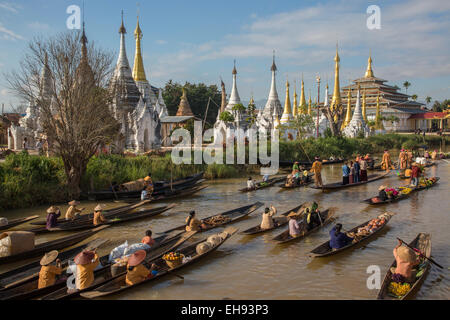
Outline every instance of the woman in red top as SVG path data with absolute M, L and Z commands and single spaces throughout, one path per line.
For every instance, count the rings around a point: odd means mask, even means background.
M 150 246 L 150 247 L 154 245 L 155 241 L 156 240 L 152 239 L 152 232 L 151 230 L 147 230 L 145 234 L 147 235 L 142 239 L 142 241 L 141 242 L 146 244 Z
M 421 173 L 421 169 L 420 168 L 417 164 L 418 163 L 414 162 L 412 163 L 411 174 L 411 184 L 415 187 L 417 187 L 419 179 L 419 174 Z

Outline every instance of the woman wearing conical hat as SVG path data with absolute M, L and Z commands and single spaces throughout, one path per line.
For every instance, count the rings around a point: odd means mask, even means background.
M 45 254 L 40 261 L 41 267 L 40 273 L 39 271 L 38 289 L 41 289 L 50 286 L 54 285 L 56 281 L 56 276 L 61 274 L 63 270 L 61 267 L 61 263 L 59 259 L 57 259 L 59 253 L 56 249 Z M 55 262 L 55 264 L 52 263 Z
M 138 250 L 129 257 L 127 266 L 126 285 L 133 285 L 143 281 L 157 274 L 156 270 L 154 270 L 156 266 L 153 263 L 150 270 L 143 265 L 146 255 L 146 250 Z
M 82 252 L 77 255 L 74 259 L 75 264 L 77 265 L 77 269 L 76 288 L 80 290 L 87 288 L 93 284 L 94 280 L 94 269 L 98 266 L 99 262 L 99 258 L 96 252 L 96 250 L 92 251 L 87 250 L 83 250 Z
M 102 211 L 103 205 L 98 204 L 94 209 L 94 215 L 93 222 L 94 226 L 96 226 L 102 223 L 106 222 L 106 218 L 103 216 Z
M 67 211 L 66 212 L 65 219 L 68 220 L 73 220 L 79 216 L 84 209 L 85 208 L 82 208 L 78 209 L 77 206 L 81 203 L 78 201 L 74 200 L 68 203 L 69 207 Z
M 58 219 L 61 215 L 60 209 L 59 208 L 55 206 L 52 206 L 47 209 L 47 211 L 46 228 L 49 229 L 56 227 L 58 223 Z
M 415 278 L 415 274 L 413 271 L 413 267 L 417 265 L 419 261 L 417 254 L 406 246 L 402 246 L 403 242 L 399 240 L 398 245 L 394 248 L 393 253 L 396 260 L 396 267 L 391 269 L 392 276 L 394 280 L 399 280 L 395 282 L 414 282 Z

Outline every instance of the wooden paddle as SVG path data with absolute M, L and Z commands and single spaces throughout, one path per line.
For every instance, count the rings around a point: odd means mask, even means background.
M 437 266 L 442 269 L 444 269 L 441 265 L 434 261 L 433 259 L 426 257 L 426 255 L 421 252 L 421 251 L 416 248 L 414 248 L 409 245 L 404 241 L 401 239 L 397 237 L 397 240 L 401 241 L 402 243 L 403 244 L 407 246 L 407 247 L 420 254 L 420 256 L 424 257 L 425 258 L 429 261 Z

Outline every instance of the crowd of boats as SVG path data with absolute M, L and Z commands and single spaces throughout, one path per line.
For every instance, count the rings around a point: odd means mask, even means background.
M 182 268 L 192 264 L 213 252 L 239 230 L 230 226 L 216 235 L 193 241 L 193 236 L 213 229 L 234 223 L 254 213 L 265 204 L 257 202 L 197 220 L 193 219 L 195 212 L 191 212 L 185 223 L 162 232 L 159 236 L 152 239 L 152 245 L 142 250 L 137 250 L 132 253 L 134 259 L 152 271 L 148 276 L 130 285 L 127 276 L 129 271 L 126 260 L 112 259 L 110 254 L 98 258 L 98 265 L 93 271 L 93 280 L 86 287 L 67 289 L 69 273 L 59 276 L 52 284 L 39 288 L 40 273 L 44 265 L 54 264 L 57 256 L 59 268 L 67 271 L 80 254 L 88 252 L 96 253 L 96 249 L 105 244 L 107 240 L 97 239 L 87 244 L 77 246 L 65 251 L 61 250 L 78 244 L 104 229 L 125 222 L 154 217 L 173 208 L 174 204 L 148 209 L 138 209 L 143 205 L 154 202 L 193 194 L 203 189 L 203 172 L 180 180 L 152 182 L 152 195 L 150 200 L 142 200 L 142 185 L 146 186 L 145 180 L 125 186 L 112 185 L 110 189 L 90 193 L 91 197 L 97 200 L 112 199 L 125 199 L 129 204 L 102 212 L 103 222 L 94 225 L 94 213 L 78 215 L 69 221 L 59 217 L 56 226 L 48 227 L 48 219 L 35 221 L 36 216 L 12 220 L 0 227 L 4 231 L 24 223 L 31 223 L 34 227 L 24 230 L 28 233 L 37 234 L 76 230 L 74 234 L 36 245 L 32 249 L 15 253 L 0 257 L 0 264 L 5 264 L 35 258 L 33 261 L 4 273 L 0 274 L 0 299 L 66 299 L 78 297 L 95 298 L 121 292 L 167 276 L 183 277 L 176 273 Z M 272 208 L 265 208 L 263 215 L 263 222 L 241 232 L 245 236 L 254 236 L 288 226 L 271 240 L 280 245 L 300 240 L 336 220 L 337 208 L 321 208 L 315 203 L 305 202 L 277 215 L 273 215 Z M 403 282 L 402 293 L 392 285 L 396 265 L 396 261 L 389 270 L 378 296 L 381 299 L 404 299 L 412 296 L 419 287 L 432 263 L 431 254 L 431 238 L 429 234 L 420 233 L 410 244 L 401 242 L 417 255 L 417 276 L 406 290 Z M 338 254 L 372 238 L 384 228 L 395 214 L 387 212 L 342 233 L 351 240 L 337 249 L 329 240 L 310 251 L 309 255 L 312 259 Z M 392 191 L 384 201 L 374 201 L 379 195 L 362 201 L 372 205 L 387 204 L 407 198 L 411 194 L 434 186 L 439 181 L 439 177 L 423 178 L 417 186 L 405 186 L 397 188 L 397 194 Z M 306 185 L 313 182 L 310 176 L 308 182 L 286 187 L 286 176 L 265 177 L 264 181 L 254 184 L 252 188 L 244 188 L 237 191 L 254 193 L 260 189 L 278 185 L 281 189 Z M 365 181 L 348 184 L 338 182 L 311 188 L 317 188 L 328 191 L 351 187 L 383 179 L 393 171 L 387 171 L 367 176 Z M 331 230 L 338 235 L 342 226 L 337 225 Z M 18 231 L 6 231 L 0 236 L 0 240 L 10 234 Z M 298 232 L 292 233 L 291 220 L 295 224 Z M 264 221 L 271 212 L 268 226 Z M 342 158 L 330 163 L 345 162 Z M 48 255 L 50 251 L 55 255 L 51 260 Z M 168 255 L 176 258 L 168 260 Z M 193 221 L 199 222 L 194 227 Z M 52 250 L 59 250 L 56 255 Z M 373 170 L 379 169 L 374 165 Z

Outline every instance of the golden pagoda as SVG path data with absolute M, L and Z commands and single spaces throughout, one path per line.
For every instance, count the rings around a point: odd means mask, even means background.
M 187 97 L 185 88 L 183 86 L 182 91 L 182 97 L 181 97 L 179 106 L 177 111 L 176 116 L 194 116 L 194 115 L 190 107 Z
M 302 74 L 301 90 L 301 94 L 299 103 L 298 112 L 300 114 L 306 114 L 307 112 L 307 108 L 305 96 L 304 89 L 304 85 L 303 76 Z
M 365 122 L 366 123 L 367 123 L 366 106 L 366 92 L 364 89 L 363 93 L 362 110 L 362 115 Z
M 296 81 L 294 81 L 294 92 L 293 109 L 293 116 L 296 118 L 298 114 L 297 98 L 296 87 Z
M 380 103 L 380 94 L 378 93 L 376 101 L 376 110 L 375 125 L 375 129 L 381 130 L 385 129 L 384 128 L 381 118 Z
M 334 59 L 335 63 L 335 78 L 334 87 L 331 105 L 330 106 L 330 110 L 332 111 L 340 107 L 341 105 L 340 85 L 339 78 L 339 66 L 340 58 L 338 54 L 338 46 L 336 43 L 336 54 Z M 337 114 L 334 118 L 334 121 L 337 122 Z
M 292 121 L 292 114 L 290 98 L 289 87 L 290 86 L 288 81 L 286 81 L 286 92 L 285 105 L 282 117 L 281 119 L 281 123 L 283 124 L 288 123 L 291 119 Z
M 349 89 L 348 93 L 347 104 L 346 116 L 344 122 L 342 123 L 341 130 L 347 126 L 350 123 L 352 115 L 351 112 L 351 92 Z
M 141 40 L 143 36 L 142 32 L 139 25 L 139 17 L 137 17 L 137 25 L 134 34 L 136 41 L 136 47 L 134 63 L 132 74 L 133 78 L 135 81 L 139 81 L 146 82 L 146 78 L 141 51 Z

